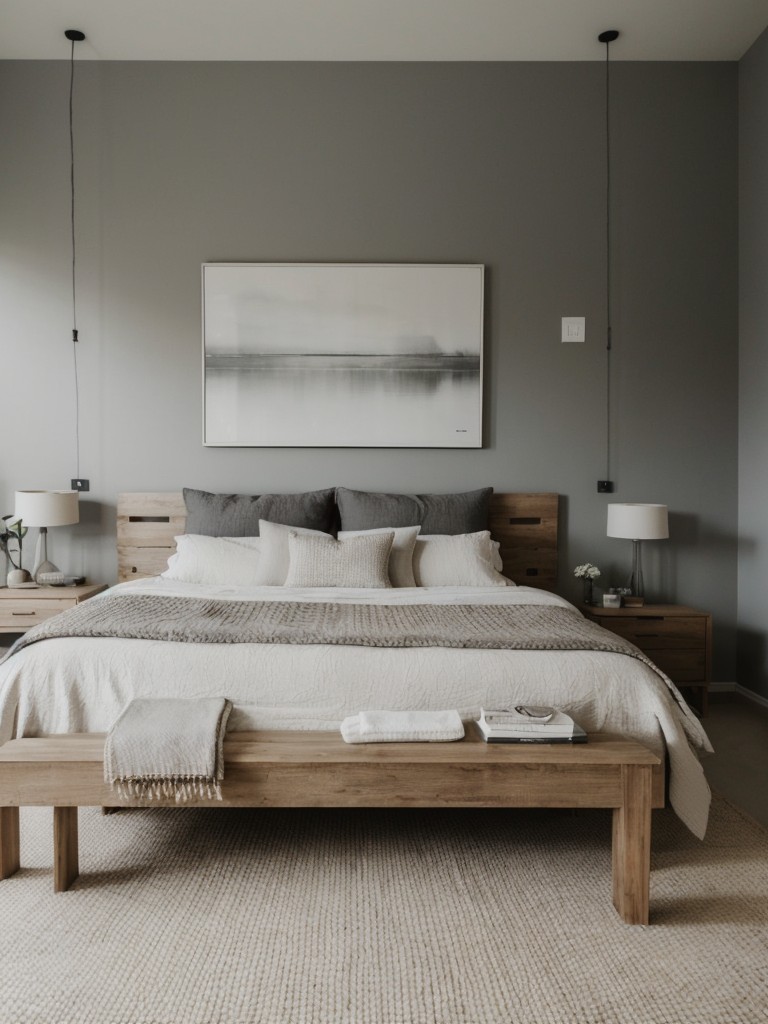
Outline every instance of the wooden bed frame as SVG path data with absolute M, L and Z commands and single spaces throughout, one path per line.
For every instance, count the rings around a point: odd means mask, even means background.
M 500 542 L 505 575 L 521 584 L 526 584 L 553 592 L 557 588 L 559 495 L 555 493 L 496 493 L 491 496 L 489 525 L 493 538 Z M 156 575 L 164 571 L 168 559 L 175 549 L 174 537 L 185 532 L 186 510 L 181 493 L 128 492 L 119 494 L 117 512 L 118 576 L 121 582 Z

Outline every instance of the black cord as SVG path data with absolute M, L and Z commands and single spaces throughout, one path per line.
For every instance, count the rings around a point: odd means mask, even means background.
M 606 178 L 606 373 L 606 480 L 610 480 L 611 450 L 611 374 L 612 329 L 611 286 L 611 156 L 610 133 L 610 70 L 609 51 L 610 41 L 606 40 L 605 86 Z
M 70 169 L 70 188 L 72 275 L 72 316 L 73 326 L 72 331 L 74 370 L 75 400 L 76 477 L 80 478 L 80 419 L 79 396 L 79 381 L 77 351 L 78 337 L 77 318 L 76 283 L 76 245 L 75 222 L 75 172 L 74 149 L 73 111 L 74 75 L 74 57 L 75 39 L 71 40 L 69 106 Z

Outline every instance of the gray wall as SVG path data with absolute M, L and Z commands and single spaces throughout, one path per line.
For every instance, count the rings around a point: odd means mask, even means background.
M 605 583 L 623 583 L 631 544 L 605 538 L 604 453 L 604 213 L 603 66 L 595 64 L 286 64 L 84 63 L 76 70 L 82 473 L 93 482 L 82 525 L 51 536 L 62 563 L 96 578 L 114 579 L 114 505 L 118 490 L 200 488 L 254 492 L 335 485 L 394 490 L 452 490 L 491 484 L 499 490 L 555 490 L 564 495 L 563 593 L 578 596 L 571 567 L 587 559 L 603 567 Z M 733 64 L 614 64 L 614 460 L 615 500 L 665 502 L 672 510 L 672 540 L 646 545 L 649 596 L 711 608 L 717 621 L 717 678 L 735 678 L 737 471 L 737 66 Z M 203 449 L 200 439 L 200 263 L 204 261 L 479 261 L 487 266 L 486 441 L 481 451 L 420 451 Z M 3 433 L 0 504 L 9 511 L 14 488 L 67 486 L 75 471 L 69 300 L 67 62 L 7 62 L 0 66 L 0 182 Z M 587 316 L 587 344 L 560 344 L 561 315 Z
M 768 699 L 768 289 L 768 31 L 761 36 L 740 63 L 739 86 L 740 148 L 740 401 L 739 450 L 740 473 L 739 534 L 739 586 L 738 603 L 739 640 L 738 681 Z

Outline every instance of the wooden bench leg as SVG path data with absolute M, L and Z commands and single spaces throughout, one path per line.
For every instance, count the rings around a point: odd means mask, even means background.
M 613 873 L 613 903 L 625 923 L 647 925 L 649 920 L 650 854 L 651 826 L 651 797 L 652 775 L 650 766 L 638 765 L 622 765 L 623 804 L 613 811 L 612 869 Z
M 53 807 L 54 863 L 54 892 L 66 891 L 78 876 L 79 872 L 78 841 L 78 807 Z
M 19 806 L 10 806 L 8 807 L 0 807 L 0 879 L 6 879 L 20 869 L 20 847 Z

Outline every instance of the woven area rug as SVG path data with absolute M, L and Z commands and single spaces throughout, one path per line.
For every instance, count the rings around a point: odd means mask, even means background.
M 698 843 L 669 811 L 655 812 L 650 928 L 625 926 L 610 901 L 610 813 L 595 811 L 265 811 L 179 810 L 129 811 L 107 817 L 92 809 L 81 811 L 81 877 L 69 893 L 52 894 L 50 810 L 22 811 L 22 871 L 0 884 L 0 1019 L 3 1024 L 500 1024 L 755 1024 L 768 1020 L 768 832 L 718 798 L 706 842 Z

